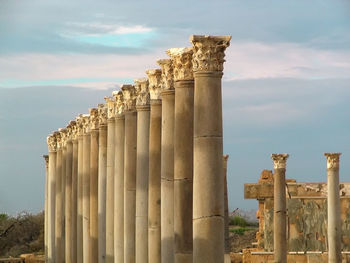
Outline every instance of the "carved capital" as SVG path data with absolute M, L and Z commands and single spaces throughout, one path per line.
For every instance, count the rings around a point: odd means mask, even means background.
M 90 132 L 90 115 L 88 114 L 84 114 L 80 117 L 82 118 L 83 134 L 86 134 Z
M 289 154 L 273 154 L 272 153 L 271 158 L 273 161 L 274 165 L 274 169 L 279 169 L 284 168 L 285 170 L 286 166 L 286 162 L 289 156 Z
M 57 131 L 59 131 L 61 136 L 61 141 L 60 146 L 61 148 L 66 146 L 67 141 L 68 137 L 68 130 L 65 128 L 61 128 Z
M 107 106 L 107 118 L 110 119 L 115 117 L 115 101 L 113 97 L 107 97 L 103 98 L 105 99 Z
M 115 110 L 115 114 L 118 115 L 119 115 L 123 114 L 125 109 L 123 93 L 122 91 L 114 91 L 113 94 L 114 97 L 116 102 Z
M 56 139 L 57 132 L 55 132 L 47 137 L 47 141 L 48 147 L 50 152 L 56 152 L 57 150 L 57 137 Z
M 89 122 L 90 120 L 90 128 L 91 130 L 95 130 L 99 128 L 99 118 L 98 109 L 96 108 L 90 108 L 89 111 L 90 117 Z
M 340 157 L 341 153 L 324 153 L 325 157 L 326 155 L 327 163 L 327 169 L 339 169 L 339 165 Z
M 225 52 L 226 48 L 230 45 L 231 36 L 210 36 L 196 35 L 192 35 L 190 39 L 193 45 L 193 57 L 192 61 L 193 65 L 193 72 L 204 71 L 216 71 L 223 72 L 223 64 L 225 61 L 224 56 L 225 58 Z
M 67 126 L 67 140 L 71 140 L 75 139 L 76 122 L 73 119 L 72 122 L 71 120 Z
M 194 80 L 193 73 L 192 59 L 193 55 L 193 48 L 173 48 L 168 50 L 167 49 L 167 54 L 170 56 L 173 63 L 174 73 L 174 79 L 175 81 L 188 80 Z
M 173 90 L 174 88 L 174 78 L 173 63 L 171 59 L 161 59 L 156 62 L 160 65 L 162 73 L 161 76 L 161 89 L 164 90 Z
M 83 115 L 81 114 L 77 117 L 76 118 L 77 134 L 78 137 L 83 135 L 84 131 L 83 126 L 83 117 L 82 117 Z
M 148 75 L 149 81 L 149 85 L 150 99 L 153 100 L 160 100 L 161 98 L 161 85 L 162 73 L 161 69 L 153 69 L 151 70 L 147 70 L 146 73 Z
M 137 98 L 136 99 L 136 106 L 146 106 L 150 104 L 150 95 L 148 87 L 148 79 L 146 78 L 142 78 L 140 79 L 136 79 L 134 80 L 135 84 L 135 89 Z
M 124 106 L 124 111 L 135 111 L 136 101 L 136 91 L 134 86 L 132 85 L 125 85 L 125 84 L 121 86 L 122 94 L 123 92 Z

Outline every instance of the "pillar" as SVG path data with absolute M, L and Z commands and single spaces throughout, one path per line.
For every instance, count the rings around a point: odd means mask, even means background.
M 341 235 L 342 231 L 341 226 L 341 219 L 339 185 L 339 161 L 341 153 L 325 153 L 327 160 L 328 196 L 327 201 L 328 213 L 328 263 L 338 263 L 342 262 L 341 247 Z
M 98 104 L 99 126 L 99 144 L 98 167 L 98 263 L 105 263 L 106 255 L 106 187 L 107 165 L 107 108 L 105 104 Z
M 106 263 L 114 263 L 114 153 L 115 149 L 114 144 L 115 135 L 114 114 L 114 102 L 113 98 L 107 97 L 105 99 L 107 103 L 108 110 L 107 131 L 107 166 L 106 189 Z
M 227 36 L 195 36 L 190 37 L 193 44 L 193 67 L 195 83 L 194 104 L 194 164 L 193 187 L 193 262 L 224 263 L 224 183 L 222 163 L 223 148 L 221 78 L 223 74 L 224 52 L 229 43 L 231 37 Z
M 78 190 L 78 126 L 76 120 L 75 123 L 72 127 L 72 141 L 73 145 L 72 162 L 72 244 L 71 242 L 72 250 L 72 262 L 77 262 L 77 228 L 78 198 L 77 192 Z
M 65 262 L 65 254 L 66 256 L 65 249 L 66 237 L 65 232 L 66 220 L 65 207 L 66 201 L 65 203 L 66 191 L 66 165 L 67 155 L 68 129 L 64 128 L 61 137 L 62 135 L 62 172 L 61 179 L 62 203 L 61 201 L 62 209 L 62 236 L 61 240 L 62 256 L 62 262 Z
M 225 263 L 231 263 L 230 253 L 231 249 L 230 246 L 229 227 L 229 215 L 228 196 L 227 177 L 227 164 L 229 156 L 230 155 L 223 155 L 223 164 L 224 184 L 224 225 L 225 249 L 225 256 L 224 254 L 225 259 Z
M 55 215 L 56 189 L 56 168 L 57 146 L 57 138 L 58 132 L 54 132 L 52 135 L 48 136 L 47 140 L 49 153 L 49 158 L 48 181 L 48 208 L 47 241 L 48 263 L 54 263 L 55 257 Z
M 135 223 L 136 201 L 136 164 L 137 130 L 137 115 L 135 105 L 136 107 L 136 96 L 135 87 L 132 85 L 122 85 L 121 90 L 122 88 L 124 102 L 125 122 L 125 135 L 124 158 L 124 263 L 135 263 Z
M 194 81 L 192 67 L 192 56 L 193 52 L 192 48 L 174 48 L 167 51 L 173 61 L 175 88 L 175 122 L 174 145 L 174 160 L 175 164 L 174 171 L 174 220 L 175 242 L 175 263 L 192 263 L 193 239 L 192 221 L 193 205 L 192 203 L 193 199 L 193 122 L 194 88 Z
M 149 146 L 149 183 L 148 206 L 148 261 L 151 263 L 161 263 L 161 186 L 161 120 L 162 108 L 160 92 L 161 93 L 161 69 L 155 69 L 146 71 L 149 79 L 150 103 L 150 123 Z
M 115 262 L 124 262 L 124 157 L 125 135 L 125 128 L 124 105 L 123 95 L 122 91 L 112 93 L 116 101 L 115 105 L 116 109 L 115 110 L 115 134 L 116 132 L 115 141 L 115 152 L 114 187 L 115 191 L 114 202 L 114 254 Z
M 98 262 L 98 169 L 99 161 L 98 163 L 99 151 L 99 144 L 98 146 L 99 138 L 99 117 L 97 108 L 89 108 L 90 118 L 90 135 L 91 139 L 90 144 L 90 191 L 89 199 L 90 205 L 90 241 L 89 245 L 90 257 L 89 263 Z
M 83 263 L 94 263 L 89 261 L 90 255 L 90 196 L 90 156 L 91 146 L 90 123 L 90 117 L 87 113 L 87 115 L 83 115 L 83 124 L 84 128 L 83 141 L 83 164 L 82 185 L 83 189 L 82 198 L 82 215 L 83 243 Z
M 287 154 L 272 154 L 271 157 L 274 163 L 274 262 L 279 263 L 287 263 L 287 241 L 286 230 L 287 232 L 286 223 L 286 184 L 285 180 L 286 164 L 287 158 L 290 156 Z
M 83 155 L 84 151 L 83 142 L 84 127 L 83 122 L 84 124 L 84 119 L 83 115 L 78 115 L 80 116 L 76 119 L 77 123 L 77 133 L 78 147 L 77 182 L 77 263 L 83 263 Z
M 136 103 L 137 117 L 137 153 L 136 176 L 136 210 L 135 235 L 136 239 L 135 244 L 135 249 L 136 253 L 135 258 L 136 263 L 148 263 L 148 189 L 149 167 L 149 137 L 150 115 L 150 97 L 148 87 L 148 79 L 144 78 L 135 80 L 135 85 L 137 97 Z
M 72 131 L 74 122 L 70 122 L 66 129 L 67 129 L 66 148 L 65 169 L 66 167 L 65 180 L 65 238 L 65 263 L 73 263 L 72 252 L 72 213 L 72 201 L 73 203 L 72 194 L 72 178 L 73 152 Z
M 63 253 L 62 244 L 63 222 L 62 199 L 62 172 L 62 147 L 63 149 L 62 142 L 62 133 L 63 129 L 59 129 L 59 134 L 56 135 L 57 141 L 57 147 L 56 170 L 56 187 L 55 218 L 55 258 L 54 263 L 62 263 L 64 254 Z
M 48 172 L 49 160 L 49 156 L 47 155 L 43 155 L 43 157 L 45 161 L 45 191 L 44 216 L 44 247 L 45 257 L 45 261 L 48 262 L 48 189 L 49 181 L 48 183 L 49 177 Z
M 161 262 L 174 263 L 174 122 L 175 100 L 175 96 L 173 72 L 173 67 L 171 59 L 161 59 L 156 62 L 161 66 L 162 72 L 161 88 L 162 106 L 161 144 Z

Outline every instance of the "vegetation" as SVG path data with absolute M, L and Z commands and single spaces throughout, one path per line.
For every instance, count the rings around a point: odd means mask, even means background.
M 254 227 L 258 226 L 258 222 L 249 221 L 249 220 L 242 216 L 238 214 L 236 215 L 234 214 L 230 216 L 229 224 L 235 226 L 245 227 L 248 226 L 254 226 Z
M 241 228 L 236 228 L 230 229 L 230 232 L 240 235 L 243 235 L 246 231 L 255 230 L 257 229 L 253 228 L 239 227 Z
M 15 217 L 4 214 L 0 214 L 0 257 L 18 257 L 20 254 L 38 252 L 44 252 L 44 213 L 42 212 L 34 215 L 24 212 Z

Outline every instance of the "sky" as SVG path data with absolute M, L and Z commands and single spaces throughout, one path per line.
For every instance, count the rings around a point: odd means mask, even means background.
M 42 210 L 44 205 L 45 163 L 42 155 L 47 153 L 46 137 L 53 131 L 65 126 L 80 113 L 86 113 L 123 84 L 132 83 L 135 78 L 145 77 L 146 69 L 159 68 L 155 60 L 168 57 L 165 52 L 169 48 L 190 46 L 189 37 L 193 34 L 218 35 L 232 35 L 231 45 L 227 48 L 222 88 L 223 92 L 224 152 L 230 155 L 228 163 L 228 185 L 230 209 L 257 209 L 257 200 L 244 200 L 244 183 L 256 183 L 263 169 L 273 169 L 270 153 L 290 153 L 287 165 L 287 178 L 293 178 L 300 182 L 326 182 L 326 162 L 323 152 L 342 152 L 340 181 L 349 181 L 350 165 L 350 2 L 346 0 L 308 0 L 283 1 L 271 0 L 166 1 L 50 0 L 0 0 L 0 213 L 16 214 L 22 211 L 37 212 Z

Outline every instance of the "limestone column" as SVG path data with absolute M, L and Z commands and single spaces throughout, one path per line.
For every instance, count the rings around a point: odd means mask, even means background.
M 287 239 L 286 230 L 287 232 L 286 223 L 286 189 L 285 191 L 286 183 L 285 178 L 286 166 L 286 162 L 289 155 L 287 154 L 272 154 L 271 157 L 274 163 L 274 262 L 279 263 L 287 263 Z
M 136 159 L 137 137 L 137 115 L 135 105 L 136 107 L 136 96 L 135 87 L 132 85 L 122 85 L 121 89 L 123 93 L 125 117 L 125 135 L 124 158 L 124 263 L 135 263 L 135 222 L 136 200 Z
M 65 232 L 66 218 L 65 209 L 66 183 L 66 168 L 67 150 L 67 146 L 68 136 L 67 132 L 68 132 L 67 128 L 64 128 L 62 134 L 61 133 L 62 141 L 62 173 L 61 180 L 62 186 L 61 184 L 62 198 L 62 237 L 61 241 L 62 253 L 62 261 L 65 262 L 65 248 L 66 238 Z
M 107 165 L 107 108 L 105 104 L 98 104 L 99 124 L 99 145 L 98 168 L 98 263 L 105 263 L 106 253 L 106 187 Z
M 83 186 L 82 201 L 82 209 L 83 207 L 82 215 L 83 221 L 82 219 L 83 237 L 83 263 L 94 263 L 89 261 L 90 257 L 90 158 L 91 146 L 90 123 L 90 116 L 87 114 L 83 116 L 83 124 L 84 128 L 83 141 L 83 167 L 82 182 Z
M 47 138 L 49 154 L 48 186 L 48 228 L 47 233 L 48 245 L 47 250 L 48 248 L 48 258 L 47 263 L 54 263 L 55 259 L 55 214 L 56 192 L 56 168 L 57 146 L 57 141 L 56 137 L 58 134 L 58 132 L 55 132 Z
M 124 104 L 123 95 L 122 91 L 112 92 L 115 99 L 115 136 L 115 152 L 114 187 L 115 191 L 114 202 L 114 254 L 115 262 L 124 262 L 124 161 L 125 133 L 125 129 Z
M 106 263 L 114 263 L 114 157 L 115 149 L 114 145 L 115 133 L 114 107 L 114 102 L 113 98 L 107 97 L 105 99 L 107 103 L 108 112 L 107 129 L 107 166 L 106 189 Z
M 47 239 L 48 233 L 48 189 L 49 181 L 48 183 L 49 177 L 48 172 L 49 160 L 49 156 L 47 155 L 43 155 L 43 157 L 45 161 L 45 191 L 44 216 L 44 245 L 45 257 L 45 261 L 48 262 L 48 237 Z
M 84 150 L 83 145 L 84 123 L 84 119 L 83 115 L 79 115 L 76 120 L 77 124 L 77 133 L 78 147 L 77 182 L 77 263 L 83 263 L 83 156 Z
M 98 183 L 99 147 L 99 117 L 97 108 L 89 108 L 90 118 L 90 135 L 91 139 L 90 144 L 90 193 L 90 240 L 89 247 L 90 253 L 90 263 L 98 262 Z
M 75 121 L 73 126 L 72 127 L 72 141 L 73 145 L 72 160 L 72 240 L 71 244 L 72 256 L 72 262 L 77 262 L 77 212 L 78 198 L 77 194 L 78 186 L 78 129 L 77 122 Z
M 161 263 L 161 186 L 161 120 L 162 108 L 160 92 L 161 93 L 161 69 L 155 69 L 146 71 L 149 79 L 150 103 L 150 123 L 149 146 L 149 182 L 148 205 L 148 262 L 153 263 Z
M 194 164 L 193 187 L 193 262 L 224 263 L 224 183 L 222 163 L 223 148 L 221 79 L 223 74 L 224 52 L 229 43 L 231 37 L 227 36 L 192 36 L 191 41 L 193 44 L 193 67 L 195 82 L 194 105 Z
M 67 127 L 66 150 L 65 166 L 66 170 L 65 175 L 66 180 L 65 181 L 65 238 L 65 263 L 73 263 L 72 252 L 72 213 L 72 201 L 73 203 L 72 194 L 72 179 L 73 153 L 72 130 L 72 126 L 76 123 L 72 120 Z
M 63 261 L 62 238 L 63 223 L 62 216 L 63 218 L 62 203 L 62 147 L 62 129 L 59 129 L 59 133 L 56 135 L 57 143 L 57 147 L 56 170 L 56 183 L 55 185 L 56 189 L 55 194 L 56 192 L 55 209 L 55 256 L 54 263 L 62 263 Z
M 225 244 L 225 263 L 231 263 L 230 252 L 230 246 L 229 227 L 229 216 L 228 197 L 227 178 L 227 164 L 229 156 L 230 155 L 223 155 L 223 162 L 224 182 L 224 222 L 225 230 L 224 228 Z
M 148 87 L 148 79 L 144 78 L 135 80 L 135 85 L 137 97 L 136 103 L 137 117 L 137 154 L 136 177 L 136 221 L 135 238 L 136 236 L 135 247 L 136 254 L 135 257 L 136 263 L 148 263 L 148 189 L 149 167 L 149 137 L 150 115 L 150 97 Z
M 174 263 L 174 123 L 175 101 L 175 96 L 173 72 L 173 67 L 171 59 L 162 59 L 157 61 L 162 70 L 161 90 L 162 104 L 162 114 L 161 137 L 161 262 Z
M 168 53 L 173 61 L 175 88 L 175 122 L 174 145 L 174 160 L 175 164 L 174 171 L 174 220 L 175 242 L 175 263 L 192 263 L 193 239 L 192 221 L 193 205 L 193 133 L 194 81 L 192 67 L 192 56 L 193 52 L 192 48 L 169 49 Z
M 341 226 L 340 196 L 339 191 L 339 161 L 341 153 L 324 153 L 327 159 L 328 197 L 327 196 L 328 216 L 328 263 L 338 263 L 342 262 L 341 245 L 341 235 L 342 231 Z

